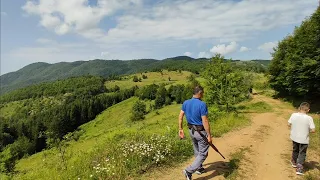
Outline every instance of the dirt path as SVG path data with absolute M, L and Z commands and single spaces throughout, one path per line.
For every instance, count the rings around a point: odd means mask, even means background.
M 213 142 L 226 157 L 224 161 L 214 150 L 210 149 L 208 158 L 204 163 L 207 172 L 201 175 L 193 175 L 193 180 L 221 179 L 225 179 L 223 175 L 227 170 L 227 164 L 230 160 L 230 154 L 237 152 L 242 148 L 246 148 L 245 154 L 243 160 L 241 160 L 238 172 L 237 179 L 268 180 L 275 180 L 298 179 L 293 168 L 291 168 L 289 163 L 291 147 L 291 142 L 289 139 L 289 131 L 287 127 L 287 119 L 294 110 L 284 103 L 264 96 L 256 95 L 253 101 L 264 101 L 274 107 L 273 112 L 265 113 L 252 114 L 252 124 L 249 126 L 238 131 L 234 131 L 227 134 L 220 138 L 214 138 Z M 194 160 L 192 158 L 190 161 L 184 164 L 179 167 L 168 170 L 168 169 L 153 173 L 148 179 L 168 179 L 181 180 L 185 179 L 182 175 L 181 171 Z

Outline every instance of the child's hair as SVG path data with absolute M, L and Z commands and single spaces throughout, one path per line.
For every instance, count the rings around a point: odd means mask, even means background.
M 300 105 L 299 110 L 308 111 L 310 108 L 310 104 L 306 102 L 302 102 Z

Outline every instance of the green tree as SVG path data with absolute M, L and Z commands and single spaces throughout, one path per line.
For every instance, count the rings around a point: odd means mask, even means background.
M 146 104 L 142 101 L 139 100 L 135 102 L 132 108 L 132 114 L 130 118 L 132 121 L 136 121 L 143 120 L 145 118 L 146 110 Z
M 142 77 L 143 79 L 147 79 L 148 78 L 146 74 L 145 76 L 143 73 Z
M 269 71 L 270 75 L 270 85 L 282 96 L 288 96 L 303 97 L 313 99 L 320 96 L 320 7 L 318 7 L 311 17 L 302 22 L 302 24 L 294 30 L 293 34 L 289 35 L 279 42 L 272 55 L 273 58 L 271 62 Z
M 245 99 L 251 85 L 251 81 L 248 73 L 246 73 L 237 69 L 232 68 L 230 60 L 225 61 L 223 57 L 218 54 L 212 58 L 210 62 L 207 66 L 203 74 L 206 80 L 206 100 L 208 104 L 216 105 L 225 110 L 230 111 L 233 105 Z
M 137 76 L 135 76 L 137 75 L 133 76 L 133 82 L 138 82 L 139 80 Z
M 140 99 L 144 100 L 145 99 L 154 100 L 156 98 L 156 94 L 158 90 L 159 86 L 155 84 L 151 84 L 139 89 L 140 90 L 136 91 L 136 97 L 137 95 Z
M 165 99 L 165 105 L 170 105 L 172 102 L 170 97 L 166 96 Z
M 164 85 L 161 85 L 158 90 L 156 95 L 155 102 L 155 108 L 158 109 L 159 109 L 165 105 L 167 94 L 168 94 L 166 89 Z
M 185 86 L 183 85 L 179 85 L 173 86 L 173 85 L 169 87 L 168 92 L 169 96 L 171 100 L 171 101 L 175 101 L 179 104 L 183 102 L 186 96 L 187 95 L 184 95 Z
M 116 84 L 113 90 L 115 92 L 116 92 L 120 91 L 120 87 L 117 85 Z

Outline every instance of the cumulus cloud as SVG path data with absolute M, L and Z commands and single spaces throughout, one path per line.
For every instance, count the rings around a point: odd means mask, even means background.
M 62 35 L 74 31 L 79 33 L 84 32 L 88 30 L 97 28 L 98 24 L 104 17 L 109 16 L 121 9 L 126 9 L 132 5 L 139 4 L 141 0 L 125 0 L 121 1 L 107 0 L 98 0 L 96 6 L 90 6 L 88 0 L 71 0 L 67 1 L 63 0 L 40 0 L 39 2 L 35 1 L 27 1 L 25 5 L 21 8 L 27 13 L 37 15 L 41 17 L 40 24 L 46 28 L 53 30 L 58 34 Z
M 268 52 L 272 52 L 273 51 L 273 47 L 274 49 L 277 45 L 277 42 L 267 42 L 263 44 L 262 44 L 257 48 L 260 50 L 262 50 Z
M 193 54 L 190 52 L 185 52 L 184 54 L 185 56 L 189 56 L 189 57 Z
M 247 47 L 243 46 L 242 46 L 239 51 L 242 52 L 250 51 L 251 49 Z
M 210 50 L 211 53 L 216 54 L 226 55 L 236 51 L 238 47 L 238 44 L 237 43 L 233 41 L 233 43 L 232 41 L 229 45 L 221 44 L 217 45 L 212 47 Z
M 236 41 L 240 41 L 271 29 L 301 22 L 306 16 L 311 14 L 316 7 L 316 2 L 312 1 L 290 0 L 263 0 L 222 1 L 202 0 L 201 2 L 194 0 L 164 0 L 151 6 L 143 4 L 142 0 L 125 0 L 121 1 L 109 0 L 97 0 L 96 5 L 89 5 L 88 0 L 40 0 L 39 2 L 29 1 L 23 6 L 23 10 L 29 14 L 40 16 L 40 24 L 48 29 L 56 32 L 61 35 L 73 32 L 95 41 L 106 43 L 121 43 L 125 41 L 137 42 L 154 40 L 179 39 L 187 40 L 202 39 L 220 39 L 224 42 Z M 100 23 L 103 19 L 114 15 L 116 23 L 115 26 L 108 29 L 102 29 Z M 125 10 L 120 13 L 115 13 L 121 10 Z
M 198 58 L 209 58 L 213 56 L 209 53 L 207 52 L 201 52 L 198 54 Z

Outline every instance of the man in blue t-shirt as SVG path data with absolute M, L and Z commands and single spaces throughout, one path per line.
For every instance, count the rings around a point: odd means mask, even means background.
M 212 142 L 209 123 L 207 115 L 208 115 L 208 110 L 206 104 L 200 99 L 203 97 L 204 91 L 201 86 L 194 87 L 193 96 L 191 99 L 185 101 L 182 106 L 179 117 L 179 134 L 180 138 L 184 138 L 184 132 L 182 126 L 183 118 L 185 114 L 188 124 L 189 131 L 192 141 L 194 150 L 195 158 L 194 162 L 190 166 L 186 168 L 183 172 L 187 180 L 192 180 L 192 174 L 195 173 L 200 174 L 204 172 L 204 167 L 203 169 L 202 164 L 208 156 L 209 145 L 194 128 L 198 130 L 207 137 L 209 143 Z

